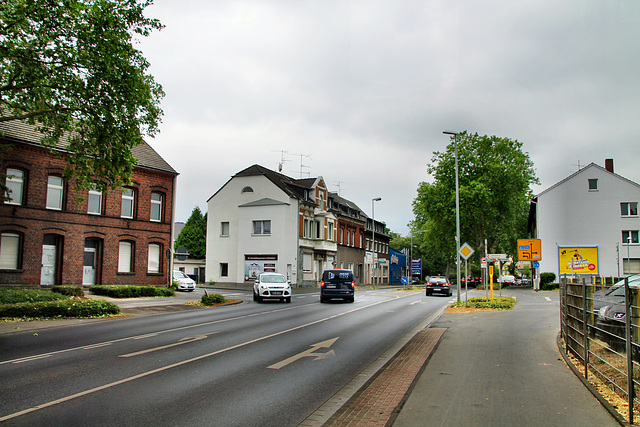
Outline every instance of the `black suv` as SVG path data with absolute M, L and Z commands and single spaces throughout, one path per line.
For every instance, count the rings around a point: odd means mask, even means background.
M 330 270 L 325 270 L 322 275 L 322 280 L 320 284 L 320 302 L 323 303 L 332 298 L 340 298 L 353 303 L 355 299 L 355 283 L 353 273 L 351 270 L 338 269 L 332 269 Z

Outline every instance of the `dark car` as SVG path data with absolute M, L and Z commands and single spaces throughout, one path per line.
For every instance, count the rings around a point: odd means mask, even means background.
M 322 280 L 320 284 L 320 302 L 323 303 L 333 298 L 340 298 L 351 303 L 355 301 L 355 283 L 353 273 L 351 270 L 339 269 L 332 269 L 330 270 L 325 270 L 322 275 Z
M 625 297 L 625 291 L 624 287 L 625 279 L 622 279 L 608 288 L 599 290 L 593 293 L 593 311 L 598 312 L 602 307 L 614 304 L 624 303 Z M 640 274 L 635 274 L 627 278 L 630 288 L 640 288 Z
M 477 286 L 482 284 L 482 280 L 480 277 L 474 276 L 468 276 L 465 278 L 461 278 L 461 286 L 465 286 L 473 288 L 477 287 Z
M 625 352 L 626 348 L 626 310 L 625 303 L 602 307 L 598 312 L 596 323 L 595 336 L 608 344 L 613 351 L 620 352 Z M 637 342 L 632 342 L 632 352 L 633 360 L 637 362 L 640 361 L 640 347 Z
M 452 287 L 450 283 L 446 277 L 442 276 L 432 276 L 429 280 L 426 285 L 425 291 L 427 296 L 431 295 L 435 293 L 440 293 L 448 296 L 452 296 Z

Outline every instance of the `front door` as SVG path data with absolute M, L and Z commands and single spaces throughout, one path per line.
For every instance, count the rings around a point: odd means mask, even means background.
M 86 239 L 85 242 L 84 252 L 83 273 L 83 285 L 96 285 L 96 271 L 97 249 L 97 241 L 93 239 Z
M 55 281 L 56 257 L 57 249 L 56 245 L 43 244 L 42 257 L 41 280 L 41 285 L 54 285 Z

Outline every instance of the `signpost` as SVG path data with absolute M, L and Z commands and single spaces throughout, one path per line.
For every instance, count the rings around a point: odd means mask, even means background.
M 467 270 L 468 260 L 475 251 L 468 243 L 464 243 L 460 249 L 459 253 L 465 260 L 465 307 L 469 306 L 468 305 L 467 299 L 468 291 L 468 283 Z
M 519 261 L 539 261 L 542 259 L 541 254 L 541 239 L 518 239 L 518 257 Z

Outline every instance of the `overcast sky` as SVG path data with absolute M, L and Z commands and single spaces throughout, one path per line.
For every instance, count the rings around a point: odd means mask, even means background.
M 166 92 L 161 133 L 150 143 L 178 172 L 176 221 L 186 221 L 195 205 L 207 212 L 207 201 L 232 175 L 256 163 L 275 170 L 284 158 L 283 173 L 295 178 L 323 176 L 329 188 L 356 203 L 367 215 L 371 215 L 371 198 L 382 197 L 375 205 L 375 219 L 384 221 L 391 230 L 406 236 L 418 183 L 431 180 L 425 171 L 434 151 L 444 151 L 450 139 L 442 130 L 463 130 L 519 140 L 532 158 L 542 185 L 532 188 L 537 194 L 591 162 L 604 166 L 605 158 L 614 158 L 615 173 L 640 183 L 640 0 L 489 0 L 480 2 L 469 0 L 376 1 L 286 0 L 239 1 L 235 0 L 156 0 L 145 14 L 159 19 L 167 28 L 142 40 L 138 46 L 152 64 L 150 71 Z

